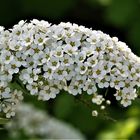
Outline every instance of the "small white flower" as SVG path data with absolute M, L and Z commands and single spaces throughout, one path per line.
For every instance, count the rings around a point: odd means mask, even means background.
M 52 79 L 54 71 L 50 68 L 49 69 L 48 65 L 44 65 L 43 68 L 44 72 L 45 72 L 43 76 L 43 77 L 47 79 L 47 78 Z
M 34 42 L 35 44 L 40 46 L 44 44 L 47 40 L 46 35 L 44 34 L 36 34 L 35 37 Z
M 21 41 L 22 46 L 28 46 L 32 44 L 33 40 L 33 32 L 31 31 L 26 31 L 28 32 L 24 31 L 26 32 L 24 33 L 19 37 L 22 38 Z
M 88 58 L 86 63 L 87 63 L 88 66 L 93 67 L 97 65 L 98 61 L 97 57 L 96 56 L 92 56 Z
M 13 60 L 9 63 L 11 64 L 5 65 L 5 67 L 10 74 L 18 73 L 19 72 L 19 68 L 21 65 L 21 63 L 17 60 Z
M 26 87 L 30 92 L 31 95 L 34 95 L 38 93 L 38 84 L 34 82 L 32 84 L 28 84 Z
M 2 26 L 0 26 L 0 31 L 1 33 L 4 29 L 4 27 Z
M 65 55 L 61 58 L 60 57 L 61 65 L 64 66 L 69 66 L 74 63 L 73 59 L 68 55 L 67 54 Z
M 101 95 L 97 95 L 95 94 L 92 99 L 92 102 L 98 105 L 101 105 L 104 100 L 103 96 Z
M 53 77 L 53 78 L 58 80 L 62 80 L 67 76 L 67 72 L 65 71 L 63 67 L 60 67 L 54 72 Z
M 53 53 L 54 56 L 57 57 L 63 57 L 63 49 L 59 47 L 55 49 Z
M 81 52 L 77 55 L 75 57 L 75 62 L 80 63 L 78 62 L 83 62 L 86 58 L 86 52 L 83 51 Z
M 101 108 L 101 110 L 104 110 L 105 108 L 106 107 L 102 105 Z
M 90 95 L 91 94 L 93 94 L 97 92 L 97 88 L 94 82 L 95 81 L 91 81 L 90 79 L 86 81 L 84 86 L 83 89 L 85 91 Z
M 116 97 L 116 100 L 121 100 L 122 96 L 122 91 L 117 91 L 116 94 L 113 95 Z
M 111 104 L 111 101 L 110 100 L 106 100 L 106 104 L 109 105 Z
M 47 64 L 49 68 L 53 69 L 51 70 L 56 70 L 60 65 L 59 59 L 55 57 L 51 57 Z
M 74 66 L 72 65 L 65 67 L 65 70 L 67 73 L 66 77 L 65 77 L 68 81 L 72 79 L 72 76 L 73 78 L 76 74 L 76 72 L 74 70 Z
M 81 74 L 85 74 L 88 68 L 86 63 L 78 63 L 78 65 L 75 70 Z
M 77 82 L 70 84 L 70 86 L 68 88 L 69 93 L 75 96 L 75 95 L 83 93 L 82 92 L 82 91 Z
M 103 68 L 97 68 L 97 70 L 96 68 L 94 72 L 93 70 L 93 76 L 92 74 L 93 78 L 97 78 L 101 80 L 102 79 L 103 79 L 106 74 L 106 71 L 104 70 L 101 69 Z
M 98 116 L 98 112 L 95 110 L 92 111 L 92 116 L 97 117 Z
M 128 98 L 124 98 L 121 100 L 121 104 L 125 107 L 129 106 L 130 104 L 131 106 L 131 100 L 127 99 Z
M 14 57 L 11 53 L 10 51 L 5 50 L 1 52 L 1 63 L 9 64 L 14 58 Z
M 68 44 L 66 45 L 65 45 L 64 49 L 63 47 L 64 51 L 65 52 L 71 56 L 75 54 L 77 54 L 77 47 L 72 47 L 72 46 Z
M 66 40 L 65 40 L 67 44 L 68 44 L 73 48 L 78 48 L 79 47 L 81 43 L 80 44 L 80 39 L 77 35 L 76 37 L 66 38 Z
M 23 46 L 19 43 L 21 42 L 18 42 L 15 40 L 11 41 L 8 43 L 10 49 L 15 51 L 19 51 L 23 49 Z

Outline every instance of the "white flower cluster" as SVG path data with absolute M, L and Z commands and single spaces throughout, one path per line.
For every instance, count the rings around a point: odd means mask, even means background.
M 22 92 L 20 91 L 16 91 L 18 90 L 11 91 L 9 87 L 7 87 L 1 86 L 0 89 L 0 112 L 4 112 L 2 113 L 6 114 L 6 118 L 11 118 L 9 117 L 15 116 L 15 111 L 17 104 L 18 106 L 19 101 L 23 99 Z M 3 117 L 3 114 L 2 115 Z
M 3 75 L 2 82 L 7 81 L 11 82 L 14 77 L 18 77 L 30 92 L 31 95 L 38 95 L 38 99 L 43 100 L 48 100 L 51 98 L 55 98 L 56 96 L 62 89 L 73 95 L 82 94 L 84 90 L 87 94 L 91 95 L 93 94 L 92 102 L 100 105 L 106 98 L 102 95 L 98 95 L 97 90 L 99 88 L 109 88 L 107 87 L 115 88 L 117 92 L 114 96 L 119 100 L 122 105 L 126 107 L 132 103 L 130 102 L 137 97 L 136 88 L 140 86 L 140 58 L 133 54 L 126 44 L 120 41 L 115 37 L 112 38 L 108 35 L 100 31 L 97 31 L 80 26 L 76 24 L 66 23 L 61 23 L 58 25 L 52 25 L 45 21 L 39 21 L 35 19 L 28 23 L 24 22 L 26 21 L 21 21 L 10 30 L 4 30 L 1 26 L 0 31 L 0 57 L 1 75 Z
M 7 40 L 9 37 L 9 31 L 4 31 L 4 28 L 0 26 L 0 115 L 3 116 L 3 112 L 5 114 L 7 118 L 11 118 L 10 117 L 15 115 L 15 109 L 20 100 L 22 100 L 23 99 L 22 92 L 15 89 L 14 90 L 10 88 L 9 84 L 12 80 L 13 76 L 13 73 L 17 73 L 18 67 L 17 69 L 16 64 L 14 67 L 14 63 L 17 63 L 17 65 L 19 64 L 16 60 L 10 51 L 7 47 Z M 12 70 L 13 67 L 13 72 Z
M 6 128 L 12 137 L 16 138 L 20 133 L 21 130 L 26 136 L 26 138 L 32 138 L 34 135 L 34 138 L 49 139 L 72 139 L 83 140 L 85 139 L 83 135 L 76 129 L 70 125 L 54 118 L 50 116 L 44 112 L 38 109 L 37 109 L 31 105 L 27 104 L 21 104 L 17 107 L 16 112 L 16 117 L 10 122 L 6 124 Z

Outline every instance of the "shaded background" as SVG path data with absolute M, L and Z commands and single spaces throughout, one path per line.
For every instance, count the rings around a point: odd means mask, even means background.
M 0 2 L 0 25 L 5 27 L 10 28 L 20 20 L 30 20 L 36 18 L 40 20 L 46 20 L 51 23 L 56 24 L 62 22 L 70 22 L 85 26 L 90 28 L 91 27 L 96 30 L 100 30 L 112 36 L 118 36 L 119 40 L 123 41 L 127 43 L 134 53 L 140 56 L 140 51 L 139 47 L 140 43 L 140 0 L 13 0 L 4 0 Z M 140 140 L 140 102 L 139 98 L 131 107 L 124 108 L 114 103 L 112 107 L 107 109 L 110 116 L 118 121 L 112 121 L 107 117 L 92 118 L 91 114 L 91 110 L 85 105 L 81 103 L 71 96 L 64 93 L 58 96 L 55 101 L 50 101 L 46 103 L 37 101 L 37 99 L 30 97 L 26 97 L 26 102 L 32 102 L 38 107 L 45 110 L 48 110 L 50 114 L 60 119 L 70 123 L 82 131 L 88 139 L 94 139 L 103 140 L 108 139 L 105 137 L 120 138 L 126 138 L 134 140 Z M 6 138 L 5 137 L 5 133 L 1 134 L 2 139 Z

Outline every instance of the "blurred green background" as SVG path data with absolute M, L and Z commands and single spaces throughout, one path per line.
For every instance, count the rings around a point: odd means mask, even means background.
M 139 47 L 140 43 L 140 0 L 13 0 L 0 0 L 0 25 L 5 27 L 10 28 L 20 20 L 30 20 L 36 18 L 40 20 L 46 20 L 51 23 L 56 24 L 62 22 L 70 22 L 85 26 L 90 28 L 91 27 L 96 30 L 101 30 L 106 33 L 112 36 L 118 36 L 119 40 L 123 41 L 127 43 L 134 53 L 140 56 L 140 51 Z M 114 103 L 111 107 L 108 107 L 107 112 L 109 113 L 108 117 L 103 117 L 105 116 L 95 118 L 91 116 L 91 110 L 86 106 L 78 101 L 73 97 L 69 95 L 63 93 L 57 97 L 54 101 L 52 100 L 48 102 L 40 102 L 35 98 L 30 97 L 26 97 L 26 102 L 32 102 L 38 107 L 45 110 L 48 110 L 50 114 L 64 121 L 68 122 L 76 127 L 81 130 L 86 137 L 90 140 L 95 140 L 93 139 L 102 140 L 126 139 L 133 140 L 140 140 L 140 99 L 137 99 L 135 103 L 130 107 L 124 108 Z M 6 135 L 3 133 L 1 134 L 0 139 L 6 139 Z M 110 116 L 117 121 L 109 119 Z

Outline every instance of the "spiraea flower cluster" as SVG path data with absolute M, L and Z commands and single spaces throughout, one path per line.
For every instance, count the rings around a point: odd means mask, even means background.
M 9 31 L 4 31 L 4 28 L 2 27 L 0 27 L 0 113 L 4 113 L 5 114 L 7 118 L 11 118 L 10 117 L 15 115 L 15 111 L 16 107 L 19 102 L 19 101 L 23 99 L 22 92 L 17 90 L 18 89 L 11 89 L 10 82 L 12 81 L 13 75 L 13 74 L 18 72 L 18 69 L 15 64 L 17 64 L 19 67 L 19 62 L 17 61 L 16 60 L 13 55 L 10 51 L 7 46 L 7 40 L 9 37 Z M 3 114 L 0 115 L 3 116 Z
M 85 139 L 82 133 L 78 130 L 72 126 L 66 123 L 56 119 L 42 111 L 36 108 L 29 104 L 20 104 L 16 109 L 16 116 L 11 122 L 7 123 L 5 127 L 8 131 L 11 137 L 15 138 L 19 137 L 19 136 L 21 132 L 25 134 L 26 138 L 31 138 L 33 137 L 41 139 L 78 139 L 83 140 Z
M 111 87 L 116 89 L 116 94 L 113 94 L 120 103 L 125 107 L 131 104 L 131 101 L 137 97 L 136 88 L 140 86 L 140 58 L 133 54 L 126 44 L 120 41 L 115 37 L 112 38 L 108 35 L 100 31 L 96 31 L 76 24 L 66 23 L 61 23 L 58 25 L 52 25 L 45 21 L 39 21 L 34 19 L 29 23 L 24 22 L 26 21 L 21 21 L 10 30 L 4 30 L 1 26 L 0 31 L 0 60 L 1 72 L 2 77 L 1 84 L 3 86 L 5 82 L 11 82 L 15 77 L 19 79 L 25 86 L 31 95 L 37 95 L 39 100 L 48 100 L 52 98 L 55 98 L 57 94 L 59 94 L 61 90 L 66 90 L 69 94 L 76 95 L 81 94 L 86 92 L 90 95 L 94 95 L 93 96 L 92 102 L 98 105 L 100 105 L 107 100 L 103 94 L 99 94 L 98 91 L 99 88 L 107 88 Z

